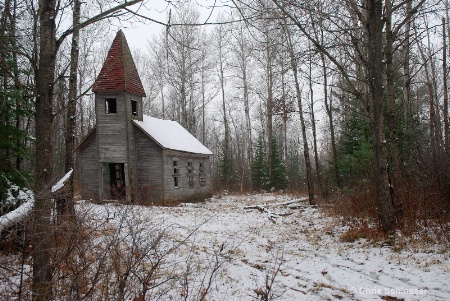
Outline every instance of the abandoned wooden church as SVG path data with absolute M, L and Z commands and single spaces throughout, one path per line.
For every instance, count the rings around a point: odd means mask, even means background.
M 142 99 L 146 95 L 123 32 L 119 31 L 114 40 L 101 70 L 93 86 L 95 97 L 96 125 L 81 142 L 76 149 L 75 192 L 80 198 L 96 200 L 114 199 L 144 204 L 156 203 L 164 201 L 194 201 L 211 197 L 210 158 L 211 152 L 176 121 L 163 120 L 143 115 Z

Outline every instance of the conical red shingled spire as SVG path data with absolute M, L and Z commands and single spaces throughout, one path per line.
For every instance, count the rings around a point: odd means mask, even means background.
M 146 95 L 135 65 L 125 37 L 122 31 L 119 30 L 113 42 L 100 72 L 93 86 L 93 92 L 120 91 L 124 91 L 145 97 Z

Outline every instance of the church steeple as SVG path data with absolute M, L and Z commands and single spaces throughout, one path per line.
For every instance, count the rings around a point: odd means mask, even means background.
M 120 29 L 117 33 L 106 58 L 102 68 L 93 86 L 93 92 L 107 92 L 118 91 L 128 92 L 142 97 L 146 96 L 143 86 L 138 73 L 125 37 L 122 31 Z

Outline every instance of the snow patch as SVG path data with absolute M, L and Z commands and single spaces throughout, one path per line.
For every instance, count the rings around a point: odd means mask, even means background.
M 12 211 L 0 217 L 0 232 L 10 227 L 14 224 L 22 221 L 31 211 L 34 205 L 34 196 L 32 191 L 28 189 L 21 189 L 15 185 L 11 185 L 10 189 L 8 189 L 6 202 L 9 203 L 18 202 L 23 203 L 19 207 Z M 17 197 L 13 197 L 12 190 L 18 190 L 18 194 Z
M 51 191 L 54 192 L 58 191 L 59 190 L 63 187 L 64 187 L 65 182 L 68 180 L 71 175 L 73 171 L 73 169 L 70 169 L 69 172 L 66 173 L 64 177 L 59 180 L 54 186 L 53 184 Z

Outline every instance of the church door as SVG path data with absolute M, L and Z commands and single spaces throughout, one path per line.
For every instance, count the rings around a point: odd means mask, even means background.
M 120 200 L 125 199 L 126 193 L 125 179 L 124 168 L 124 163 L 109 163 L 110 174 L 111 192 L 111 196 L 113 199 Z

